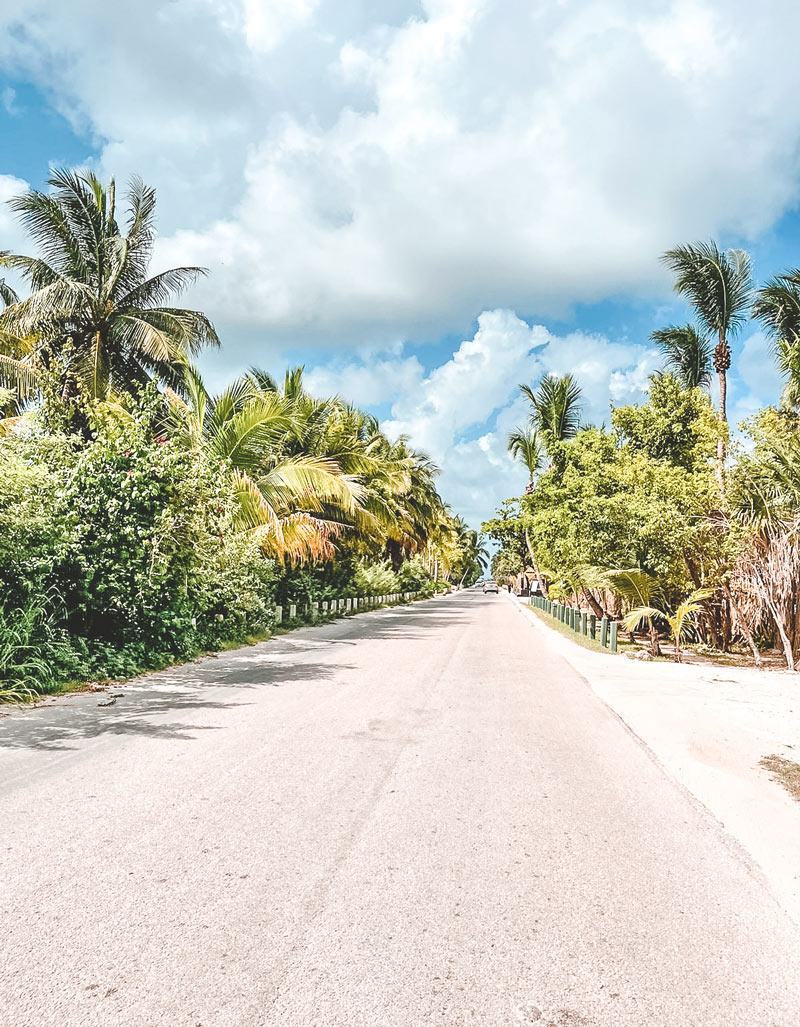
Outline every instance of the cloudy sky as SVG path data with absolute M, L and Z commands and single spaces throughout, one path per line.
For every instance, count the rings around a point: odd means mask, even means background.
M 391 432 L 405 432 L 443 466 L 442 493 L 475 526 L 526 479 L 505 453 L 505 434 L 526 415 L 516 387 L 549 372 L 575 371 L 586 391 L 586 420 L 607 421 L 609 403 L 639 399 L 657 359 L 648 343 L 651 330 L 686 316 L 657 257 L 668 246 L 705 237 L 752 250 L 760 279 L 800 261 L 800 117 L 796 45 L 800 32 L 800 4 L 787 0 L 754 6 L 744 0 L 172 0 L 108 5 L 107 0 L 17 0 L 0 8 L 0 199 L 45 181 L 49 165 L 89 165 L 121 181 L 134 171 L 159 190 L 159 264 L 204 263 L 213 273 L 189 298 L 214 319 L 226 345 L 202 361 L 209 381 L 217 386 L 252 363 L 280 373 L 286 364 L 304 363 L 313 390 L 339 393 L 378 412 Z M 780 391 L 764 339 L 750 325 L 738 338 L 730 413 L 739 419 Z M 8 213 L 0 208 L 0 250 L 28 248 Z

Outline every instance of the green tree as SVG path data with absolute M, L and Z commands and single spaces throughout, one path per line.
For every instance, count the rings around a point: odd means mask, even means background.
M 198 267 L 178 267 L 147 277 L 155 236 L 155 191 L 133 177 L 127 193 L 127 216 L 124 231 L 117 222 L 113 179 L 106 189 L 93 173 L 61 170 L 50 175 L 51 194 L 31 190 L 8 201 L 39 249 L 39 257 L 1 253 L 0 265 L 16 270 L 30 286 L 30 296 L 11 303 L 0 315 L 0 353 L 5 354 L 4 377 L 29 390 L 31 377 L 58 368 L 62 400 L 68 401 L 80 396 L 104 400 L 148 381 L 154 375 L 178 387 L 188 358 L 205 346 L 220 344 L 209 318 L 197 311 L 166 305 L 171 297 L 193 283 L 205 270 Z
M 715 416 L 708 396 L 698 388 L 686 389 L 671 373 L 651 378 L 647 403 L 617 407 L 612 412 L 612 423 L 621 441 L 633 451 L 642 453 L 655 460 L 663 460 L 692 472 L 706 472 L 713 460 L 720 431 L 719 421 Z
M 730 339 L 747 319 L 751 300 L 752 272 L 750 256 L 743 250 L 721 251 L 713 241 L 679 246 L 669 250 L 663 256 L 663 261 L 675 275 L 674 290 L 693 305 L 699 324 L 717 338 L 713 356 L 714 367 L 719 379 L 719 416 L 722 423 L 727 424 L 727 373 L 731 365 Z M 718 443 L 718 473 L 721 481 L 724 466 L 726 449 L 724 436 L 720 436 Z
M 753 305 L 753 315 L 763 323 L 773 342 L 775 357 L 780 371 L 786 380 L 782 401 L 796 407 L 800 404 L 800 270 L 794 270 L 772 278 L 757 292 Z
M 545 460 L 544 447 L 535 429 L 530 427 L 524 428 L 517 427 L 508 435 L 507 448 L 512 457 L 522 462 L 529 474 L 528 488 L 532 487 L 536 475 Z
M 574 438 L 580 427 L 582 400 L 582 391 L 577 379 L 569 373 L 560 377 L 549 375 L 544 376 L 535 392 L 527 383 L 519 386 L 521 392 L 531 403 L 531 425 L 539 433 L 547 449 L 554 443 Z

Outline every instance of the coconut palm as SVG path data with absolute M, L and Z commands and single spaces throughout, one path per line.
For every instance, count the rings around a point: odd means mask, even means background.
M 652 637 L 654 621 L 660 619 L 668 624 L 673 636 L 676 662 L 682 662 L 680 645 L 692 616 L 703 609 L 703 601 L 713 596 L 713 590 L 708 588 L 701 588 L 696 590 L 680 604 L 676 608 L 672 613 L 650 606 L 642 606 L 635 608 L 624 616 L 622 623 L 625 630 L 632 632 L 645 619 L 650 625 Z
M 0 264 L 19 273 L 32 289 L 27 299 L 13 299 L 0 316 L 0 351 L 20 362 L 20 369 L 6 363 L 6 374 L 22 381 L 44 370 L 56 373 L 64 401 L 80 396 L 103 399 L 157 376 L 177 387 L 187 360 L 204 346 L 220 344 L 211 322 L 201 312 L 165 305 L 206 271 L 198 267 L 178 267 L 147 277 L 155 236 L 155 191 L 133 177 L 127 191 L 127 213 L 124 231 L 117 222 L 113 178 L 106 189 L 92 172 L 54 171 L 50 178 L 51 194 L 30 190 L 8 201 L 39 249 L 39 257 L 0 253 Z M 9 339 L 26 340 L 30 350 L 21 356 L 9 354 Z
M 713 365 L 713 351 L 707 336 L 690 324 L 682 326 L 671 326 L 652 332 L 651 337 L 664 354 L 666 370 L 674 374 L 683 387 L 688 389 L 697 388 L 707 389 L 710 385 Z
M 529 472 L 528 492 L 532 489 L 536 473 L 541 467 L 544 460 L 544 447 L 536 430 L 530 427 L 523 428 L 517 427 L 508 435 L 507 444 L 508 451 L 513 457 L 521 461 Z
M 663 585 L 657 578 L 640 568 L 607 570 L 603 575 L 605 585 L 621 600 L 628 613 L 639 612 L 635 625 L 644 620 L 648 622 L 651 655 L 655 657 L 661 656 L 658 630 L 654 623 L 662 614 L 660 609 L 653 604 L 663 600 Z
M 777 365 L 787 381 L 782 398 L 785 403 L 795 406 L 800 405 L 800 270 L 794 270 L 774 277 L 767 282 L 765 286 L 757 291 L 753 306 L 753 315 L 763 323 L 773 342 Z
M 752 270 L 750 257 L 744 250 L 721 251 L 714 241 L 683 245 L 669 250 L 661 258 L 675 275 L 674 291 L 689 300 L 694 308 L 698 321 L 702 328 L 715 335 L 718 340 L 713 353 L 713 364 L 719 380 L 719 418 L 726 424 L 727 372 L 731 364 L 730 339 L 747 319 L 751 300 Z M 725 439 L 721 435 L 718 444 L 718 472 L 721 480 L 725 459 Z
M 549 375 L 543 377 L 536 392 L 527 383 L 519 386 L 521 393 L 528 399 L 532 406 L 530 418 L 532 427 L 538 432 L 546 446 L 558 441 L 563 441 L 573 438 L 580 428 L 582 390 L 576 378 L 570 372 L 560 377 Z
M 352 476 L 344 474 L 334 460 L 306 454 L 284 455 L 283 438 L 294 433 L 294 412 L 278 393 L 261 390 L 259 381 L 249 374 L 241 377 L 219 396 L 209 396 L 198 373 L 189 367 L 185 374 L 185 399 L 168 389 L 171 430 L 182 437 L 187 444 L 203 448 L 212 460 L 228 464 L 239 507 L 238 526 L 256 532 L 264 550 L 280 558 L 303 559 L 333 558 L 333 538 L 348 525 L 359 510 L 365 488 Z
M 264 390 L 280 395 L 292 413 L 294 427 L 282 440 L 286 455 L 306 454 L 335 461 L 343 473 L 357 478 L 366 491 L 353 515 L 352 526 L 365 537 L 381 541 L 396 570 L 409 553 L 421 551 L 441 520 L 443 507 L 434 482 L 440 470 L 423 453 L 413 450 L 403 436 L 392 442 L 381 431 L 376 418 L 335 397 L 321 399 L 309 395 L 304 387 L 302 366 L 287 370 L 282 386 L 267 372 L 255 369 L 249 373 Z

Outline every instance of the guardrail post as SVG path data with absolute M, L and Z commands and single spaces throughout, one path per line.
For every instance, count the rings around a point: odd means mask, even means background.
M 283 617 L 283 610 L 281 606 L 275 606 L 274 617 L 276 624 L 281 624 Z
M 603 648 L 607 647 L 608 639 L 608 617 L 603 616 L 601 620 L 600 643 Z
M 596 615 L 593 613 L 589 615 L 589 633 L 592 640 L 596 640 L 596 628 L 597 620 Z
M 311 602 L 311 617 L 312 621 L 316 621 L 318 617 L 319 611 L 319 602 Z
M 583 636 L 587 636 L 587 612 L 582 610 L 581 615 L 581 627 L 580 629 Z
M 616 621 L 612 621 L 610 625 L 610 631 L 609 648 L 611 652 L 617 652 L 617 643 L 618 625 Z
M 296 604 L 289 604 L 289 619 L 293 621 L 296 617 Z

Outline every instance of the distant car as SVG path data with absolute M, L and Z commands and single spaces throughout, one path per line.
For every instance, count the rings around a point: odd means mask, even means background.
M 484 581 L 483 586 L 483 593 L 493 592 L 494 593 L 499 593 L 499 587 L 496 581 Z

